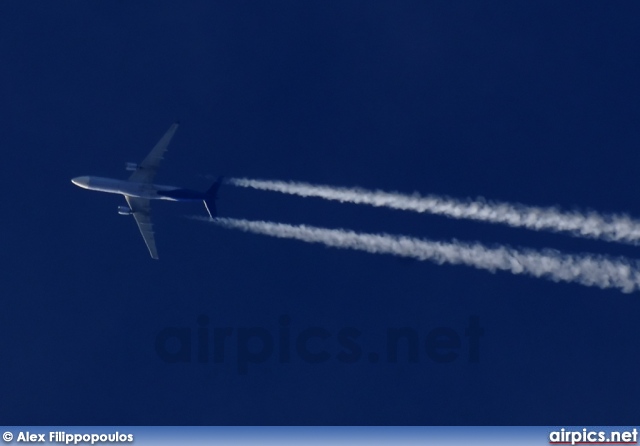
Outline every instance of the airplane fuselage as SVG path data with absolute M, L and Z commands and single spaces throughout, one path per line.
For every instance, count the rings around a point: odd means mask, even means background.
M 156 199 L 174 201 L 201 201 L 207 198 L 205 193 L 198 191 L 171 186 L 151 184 L 131 181 L 93 176 L 83 176 L 72 179 L 74 184 L 85 189 L 128 196 L 149 199 Z
M 198 191 L 171 186 L 154 184 L 153 181 L 160 163 L 179 124 L 175 122 L 153 148 L 139 165 L 128 161 L 125 165 L 126 170 L 132 172 L 127 180 L 90 176 L 80 176 L 71 180 L 74 185 L 85 189 L 102 192 L 123 195 L 126 200 L 128 206 L 118 206 L 118 214 L 123 215 L 128 215 L 134 218 L 150 254 L 153 259 L 159 259 L 156 246 L 151 213 L 150 200 L 161 200 L 185 202 L 192 202 L 201 201 L 211 219 L 215 218 L 217 192 L 222 183 L 222 177 L 218 178 L 206 191 Z

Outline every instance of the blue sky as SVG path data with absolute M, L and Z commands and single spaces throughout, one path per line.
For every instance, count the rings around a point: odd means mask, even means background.
M 183 218 L 205 212 L 199 204 L 153 203 L 160 261 L 151 261 L 132 219 L 116 214 L 122 197 L 83 191 L 69 181 L 80 174 L 125 178 L 124 162 L 141 160 L 176 118 L 182 121 L 156 181 L 204 190 L 215 175 L 276 179 L 495 200 L 640 215 L 637 193 L 640 131 L 639 7 L 633 2 L 365 2 L 219 1 L 153 2 L 7 1 L 0 3 L 0 38 L 4 212 L 3 225 L 3 310 L 0 315 L 4 424 L 631 424 L 640 390 L 633 365 L 638 355 L 638 295 L 511 275 L 336 249 L 232 231 Z M 457 240 L 637 258 L 637 248 L 486 224 L 279 195 L 228 186 L 220 190 L 219 213 L 224 216 L 406 235 L 437 240 Z M 237 343 L 241 330 L 256 326 L 277 341 L 285 324 L 293 337 L 310 327 L 320 327 L 332 335 L 325 342 L 314 338 L 308 349 L 329 351 L 331 360 L 313 365 L 293 351 L 290 363 L 281 363 L 276 353 L 239 375 Z M 420 334 L 419 362 L 385 362 L 385 333 L 395 327 L 408 327 Z M 206 316 L 210 336 L 216 327 L 233 329 L 223 362 L 197 361 L 198 316 Z M 190 362 L 169 363 L 156 352 L 157 337 L 168 327 L 190 329 L 193 352 Z M 426 338 L 436 327 L 446 327 L 461 336 L 460 356 L 450 363 L 435 363 L 426 355 Z M 352 365 L 338 361 L 338 332 L 345 327 L 357 328 L 364 356 Z M 475 315 L 483 329 L 478 362 L 468 362 L 466 328 Z M 376 352 L 384 359 L 371 363 L 368 352 Z M 162 348 L 177 349 L 175 338 Z

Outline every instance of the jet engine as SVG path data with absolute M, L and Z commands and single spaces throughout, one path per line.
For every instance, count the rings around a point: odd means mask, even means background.
M 118 206 L 118 213 L 121 215 L 132 215 L 133 213 L 132 209 L 131 209 L 127 206 Z
M 141 167 L 136 163 L 130 162 L 126 162 L 128 163 L 125 163 L 125 169 L 128 171 L 135 171 L 139 169 Z

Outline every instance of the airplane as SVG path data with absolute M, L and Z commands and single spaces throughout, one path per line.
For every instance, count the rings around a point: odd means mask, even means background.
M 128 206 L 118 206 L 119 215 L 133 215 L 152 258 L 159 259 L 156 246 L 150 212 L 150 200 L 156 199 L 174 201 L 202 201 L 210 217 L 214 218 L 216 214 L 215 202 L 218 190 L 222 182 L 222 177 L 218 178 L 207 191 L 203 192 L 176 187 L 152 184 L 155 174 L 172 138 L 180 123 L 175 122 L 140 164 L 129 162 L 125 163 L 125 170 L 133 172 L 127 180 L 123 180 L 91 176 L 82 176 L 71 179 L 72 183 L 85 189 L 123 195 L 127 202 Z

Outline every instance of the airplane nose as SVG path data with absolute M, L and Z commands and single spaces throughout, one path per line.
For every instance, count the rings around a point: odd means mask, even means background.
M 87 176 L 80 176 L 82 177 L 77 177 L 72 179 L 71 182 L 77 186 L 84 188 L 88 188 L 89 184 L 89 177 Z

